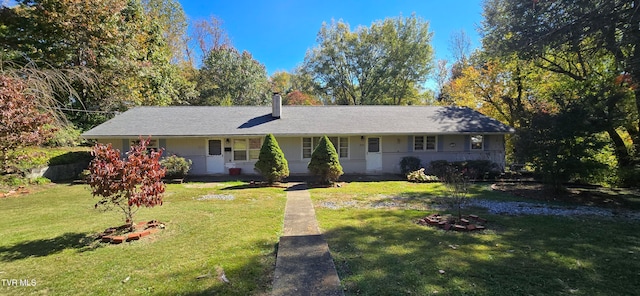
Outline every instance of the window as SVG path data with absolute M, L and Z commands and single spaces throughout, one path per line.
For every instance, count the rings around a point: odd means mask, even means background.
M 372 153 L 376 153 L 380 152 L 380 138 L 377 137 L 367 138 L 367 146 L 368 144 L 367 152 Z
M 347 158 L 349 154 L 349 142 L 348 137 L 328 137 L 334 146 L 340 158 Z M 321 137 L 302 137 L 303 158 L 311 158 L 314 149 L 318 146 Z
M 233 139 L 232 152 L 233 150 L 233 160 L 237 161 L 258 160 L 261 147 L 261 138 L 250 138 L 248 139 Z
M 483 137 L 482 135 L 475 135 L 471 136 L 471 150 L 483 150 L 484 146 L 484 142 Z
M 158 141 L 153 139 L 151 139 L 148 144 L 146 148 L 147 152 L 156 151 L 160 150 L 159 149 Z M 136 140 L 131 140 L 130 142 L 130 146 L 138 145 L 140 144 L 140 140 L 138 139 Z
M 414 151 L 435 151 L 437 146 L 436 143 L 436 136 L 414 136 Z
M 208 155 L 213 156 L 218 156 L 222 155 L 222 141 L 220 140 L 209 140 L 208 143 Z

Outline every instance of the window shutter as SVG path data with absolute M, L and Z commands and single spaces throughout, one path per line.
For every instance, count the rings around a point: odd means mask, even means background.
M 166 139 L 159 139 L 159 148 L 162 149 L 166 149 Z
M 413 152 L 414 150 L 413 136 L 409 135 L 411 136 L 408 136 L 408 140 L 407 149 L 408 152 Z
M 438 135 L 437 138 L 437 151 L 443 151 L 444 149 L 444 136 L 442 135 Z
M 491 137 L 488 135 L 484 135 L 483 138 L 483 146 L 484 150 L 491 150 L 489 149 L 490 147 L 490 141 Z
M 471 136 L 469 135 L 465 135 L 464 138 L 464 150 L 465 152 L 469 152 L 471 147 Z
M 124 157 L 124 154 L 128 152 L 130 149 L 130 140 L 128 139 L 122 139 L 122 143 L 121 156 Z

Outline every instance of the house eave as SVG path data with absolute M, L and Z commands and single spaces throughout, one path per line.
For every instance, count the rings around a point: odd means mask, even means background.
M 475 135 L 479 134 L 488 135 L 505 135 L 515 133 L 515 129 L 508 131 L 493 131 L 489 132 L 483 131 L 471 131 L 455 132 L 447 131 L 443 132 L 423 131 L 401 132 L 403 133 L 393 132 L 350 132 L 346 133 L 342 132 L 312 133 L 272 133 L 277 137 L 300 137 L 325 135 L 344 136 L 409 136 L 418 134 L 423 135 Z M 191 134 L 171 135 L 167 134 L 147 135 L 136 135 L 132 134 L 124 135 L 90 135 L 84 134 L 80 136 L 85 139 L 102 139 L 125 138 L 134 138 L 150 136 L 154 138 L 201 138 L 224 137 L 248 137 L 263 136 L 266 134 L 258 133 L 220 133 L 218 134 Z

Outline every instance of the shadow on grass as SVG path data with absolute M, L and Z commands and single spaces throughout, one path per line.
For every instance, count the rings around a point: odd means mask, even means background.
M 187 270 L 183 272 L 166 274 L 166 277 L 184 280 L 187 287 L 201 287 L 190 291 L 186 291 L 178 287 L 172 291 L 164 291 L 171 295 L 190 295 L 194 296 L 199 295 L 270 295 L 271 291 L 275 267 L 278 244 L 271 241 L 262 240 L 252 243 L 260 248 L 260 254 L 247 258 L 240 258 L 244 263 L 236 267 L 230 267 L 223 264 L 213 263 L 209 264 L 202 269 L 194 270 Z M 221 277 L 222 273 L 228 282 L 225 282 Z
M 285 191 L 300 191 L 307 190 L 308 188 L 307 184 L 303 183 L 300 183 L 286 188 Z
M 548 295 L 566 294 L 587 295 L 624 295 L 637 293 L 633 283 L 640 266 L 637 253 L 640 249 L 640 226 L 618 226 L 608 222 L 597 223 L 564 218 L 539 216 L 513 217 L 491 216 L 491 226 L 501 231 L 488 231 L 484 233 L 467 233 L 447 232 L 432 228 L 415 225 L 414 220 L 425 214 L 417 211 L 344 211 L 345 215 L 329 213 L 330 219 L 342 219 L 341 226 L 330 228 L 325 234 L 346 295 L 424 295 L 437 293 L 444 295 Z
M 90 251 L 100 246 L 95 239 L 95 236 L 85 233 L 66 233 L 57 237 L 46 239 L 42 239 L 23 242 L 8 247 L 0 246 L 0 261 L 7 262 L 33 257 L 43 257 L 58 253 L 68 249 L 74 249 L 80 252 Z
M 249 183 L 222 187 L 221 190 L 241 190 L 245 189 L 266 188 L 274 188 L 287 189 L 289 188 L 287 184 L 288 183 L 278 183 L 270 184 L 259 182 L 252 182 L 254 183 Z

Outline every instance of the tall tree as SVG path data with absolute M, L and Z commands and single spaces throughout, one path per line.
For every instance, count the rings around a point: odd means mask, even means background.
M 315 97 L 313 85 L 308 79 L 296 73 L 291 73 L 282 71 L 278 71 L 270 77 L 271 89 L 272 92 L 277 92 L 282 94 L 284 98 L 283 103 L 285 105 L 321 105 L 321 102 Z
M 540 82 L 535 80 L 531 69 L 532 65 L 524 61 L 520 61 L 515 58 L 500 59 L 496 58 L 489 58 L 480 53 L 475 53 L 466 63 L 467 65 L 459 69 L 457 74 L 444 84 L 442 96 L 447 98 L 446 103 L 473 108 L 484 114 L 495 118 L 516 128 L 526 124 L 526 112 L 531 110 L 531 106 L 540 103 L 533 90 Z
M 357 105 L 370 104 L 410 104 L 416 102 L 422 85 L 431 71 L 433 54 L 430 42 L 429 23 L 413 15 L 409 17 L 390 18 L 373 23 L 370 27 L 360 27 L 352 32 L 348 24 L 340 21 L 334 22 L 330 25 L 323 24 L 317 38 L 318 45 L 307 53 L 302 71 L 312 77 L 322 95 L 329 97 L 333 103 Z
M 155 20 L 162 28 L 164 39 L 171 54 L 171 61 L 175 64 L 181 64 L 187 62 L 186 54 L 187 46 L 187 27 L 188 27 L 186 15 L 180 3 L 174 0 L 141 0 L 146 13 L 150 18 Z
M 183 98 L 193 95 L 193 86 L 181 79 L 177 68 L 170 63 L 171 52 L 166 43 L 162 27 L 152 18 L 146 15 L 139 0 L 86 1 L 70 0 L 24 0 L 14 7 L 1 7 L 0 12 L 0 28 L 0 47 L 7 58 L 19 64 L 23 64 L 27 61 L 59 69 L 82 66 L 94 70 L 96 77 L 96 88 L 88 88 L 78 85 L 77 97 L 61 93 L 58 97 L 59 103 L 66 108 L 75 109 L 86 109 L 92 111 L 110 111 L 123 110 L 135 105 L 165 105 L 177 103 Z M 71 113 L 72 120 L 90 124 L 96 124 L 89 114 L 98 114 L 82 112 L 77 116 Z
M 515 54 L 523 58 L 535 61 L 540 68 L 565 76 L 581 88 L 589 90 L 580 96 L 594 107 L 590 116 L 598 116 L 609 126 L 603 127 L 611 139 L 611 143 L 615 145 L 618 161 L 622 167 L 631 167 L 637 162 L 640 149 L 640 118 L 637 113 L 640 108 L 640 90 L 637 86 L 640 76 L 640 15 L 638 11 L 640 0 L 589 0 L 567 1 L 491 0 L 485 3 L 483 29 L 484 36 L 483 45 L 486 50 L 494 55 Z M 625 134 L 629 134 L 632 141 L 631 147 L 627 147 L 624 140 Z M 633 103 L 627 103 L 630 97 Z
M 271 89 L 273 92 L 277 92 L 285 95 L 293 91 L 292 79 L 292 75 L 290 73 L 283 71 L 277 71 L 270 77 Z
M 471 53 L 471 42 L 470 38 L 464 30 L 460 30 L 451 34 L 449 43 L 449 51 L 451 52 L 453 59 L 455 63 L 459 63 L 465 66 L 467 62 Z
M 223 27 L 223 21 L 212 15 L 207 19 L 198 19 L 193 22 L 190 37 L 191 40 L 195 40 L 197 44 L 197 49 L 199 49 L 199 54 L 190 49 L 187 54 L 188 57 L 193 65 L 197 55 L 204 56 L 214 50 L 219 50 L 228 47 L 232 47 L 232 43 L 227 33 Z
M 234 48 L 230 47 L 222 47 L 222 48 L 210 50 L 204 60 L 203 65 L 199 72 L 197 90 L 200 92 L 200 96 L 194 104 L 201 105 L 259 105 L 266 104 L 269 99 L 269 91 L 270 87 L 267 78 L 267 74 L 264 65 L 253 59 L 250 53 L 245 51 L 241 53 Z

